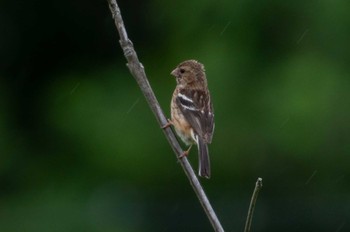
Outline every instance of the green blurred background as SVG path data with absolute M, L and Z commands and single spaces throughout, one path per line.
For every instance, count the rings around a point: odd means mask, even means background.
M 350 5 L 348 1 L 313 0 L 309 1 L 244 1 L 240 0 L 148 1 L 125 0 L 119 2 L 129 35 L 147 72 L 151 84 L 165 113 L 169 116 L 169 103 L 175 83 L 169 72 L 182 60 L 194 58 L 205 64 L 216 115 L 216 128 L 211 149 L 212 179 L 201 181 L 226 231 L 243 231 L 247 210 L 256 179 L 262 176 L 264 186 L 259 196 L 253 221 L 252 231 L 350 231 L 350 144 L 350 74 Z M 91 232 L 178 231 L 213 231 L 183 172 L 133 78 L 127 70 L 114 25 L 106 1 L 67 1 L 4 1 L 0 5 L 0 231 L 87 231 Z M 188 157 L 197 171 L 197 155 L 194 149 Z

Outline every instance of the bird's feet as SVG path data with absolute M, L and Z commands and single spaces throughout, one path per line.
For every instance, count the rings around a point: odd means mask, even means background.
M 188 156 L 190 151 L 192 147 L 192 145 L 178 157 L 180 159 L 184 157 L 187 157 Z
M 168 122 L 160 128 L 165 129 L 173 125 L 173 122 L 169 119 L 167 119 Z

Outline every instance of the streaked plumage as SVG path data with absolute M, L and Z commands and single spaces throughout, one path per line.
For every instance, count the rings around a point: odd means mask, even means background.
M 211 143 L 214 129 L 214 114 L 207 83 L 204 67 L 202 64 L 194 60 L 189 60 L 181 63 L 170 73 L 176 77 L 177 86 L 173 94 L 171 105 L 172 124 L 174 125 L 175 130 L 181 139 L 188 145 L 196 144 L 198 146 L 199 160 L 199 175 L 208 178 L 210 178 L 211 173 L 209 156 L 207 144 Z

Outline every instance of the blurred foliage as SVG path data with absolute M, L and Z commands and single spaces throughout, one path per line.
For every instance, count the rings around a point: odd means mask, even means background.
M 346 1 L 228 1 L 159 1 L 134 1 L 119 1 L 128 32 L 145 67 L 151 84 L 165 112 L 169 116 L 169 103 L 175 82 L 169 73 L 182 60 L 194 58 L 205 64 L 216 113 L 216 129 L 213 142 L 210 148 L 212 164 L 212 180 L 201 180 L 226 231 L 242 231 L 252 191 L 257 177 L 263 177 L 264 186 L 259 196 L 253 221 L 253 231 L 349 231 L 350 207 L 350 142 L 350 106 L 350 65 L 350 4 Z M 106 1 L 3 1 L 0 4 L 0 231 L 124 231 L 212 231 L 200 205 L 135 82 L 127 70 L 111 16 Z M 197 155 L 194 149 L 189 158 L 196 169 Z

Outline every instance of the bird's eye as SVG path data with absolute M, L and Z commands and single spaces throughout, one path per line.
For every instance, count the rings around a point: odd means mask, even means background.
M 181 74 L 185 73 L 185 69 L 181 68 L 180 71 Z

